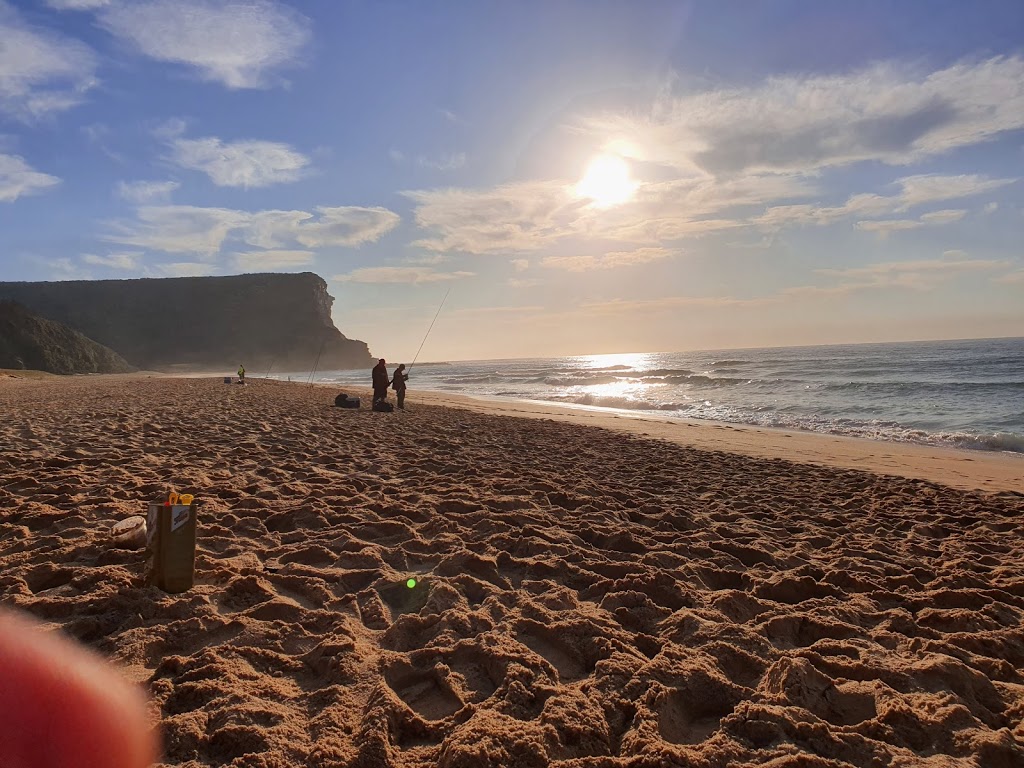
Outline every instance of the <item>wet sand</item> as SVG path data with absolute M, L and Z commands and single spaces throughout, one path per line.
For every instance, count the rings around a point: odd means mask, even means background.
M 0 381 L 0 599 L 99 650 L 148 691 L 165 740 L 163 766 L 297 766 L 771 766 L 777 768 L 856 766 L 1024 766 L 1024 495 L 1001 456 L 919 462 L 914 447 L 843 440 L 829 453 L 830 438 L 644 421 L 552 412 L 532 405 L 459 402 L 459 408 L 423 404 L 438 397 L 410 392 L 408 413 L 380 414 L 331 408 L 335 390 L 258 380 L 243 388 L 215 379 L 124 377 Z M 196 587 L 179 596 L 146 585 L 144 550 L 110 548 L 109 526 L 145 508 L 171 485 L 202 499 Z

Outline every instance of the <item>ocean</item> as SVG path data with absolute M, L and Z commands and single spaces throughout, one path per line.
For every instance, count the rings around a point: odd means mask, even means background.
M 741 350 L 596 355 L 558 358 L 419 363 L 410 371 L 409 402 L 414 403 L 417 389 L 491 398 L 549 402 L 579 407 L 634 412 L 669 418 L 697 419 L 971 449 L 1024 453 L 1024 338 L 772 348 Z M 318 371 L 315 382 L 369 388 L 370 371 Z M 388 361 L 391 374 L 400 361 Z M 301 381 L 308 373 L 291 374 Z

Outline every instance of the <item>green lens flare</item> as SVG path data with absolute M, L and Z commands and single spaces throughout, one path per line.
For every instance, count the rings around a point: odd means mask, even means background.
M 416 587 L 417 583 L 416 579 L 414 578 L 409 578 L 406 583 L 406 586 L 411 589 Z

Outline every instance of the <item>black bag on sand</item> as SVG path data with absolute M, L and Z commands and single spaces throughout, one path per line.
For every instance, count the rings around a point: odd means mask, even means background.
M 335 397 L 335 407 L 356 409 L 360 408 L 360 398 L 351 398 L 344 393 L 341 393 Z
M 394 407 L 391 403 L 381 400 L 383 401 L 378 401 L 373 404 L 372 411 L 389 413 L 394 411 Z

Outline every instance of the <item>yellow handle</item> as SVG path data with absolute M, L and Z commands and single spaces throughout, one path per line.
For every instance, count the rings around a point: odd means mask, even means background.
M 168 497 L 168 503 L 171 505 L 177 505 L 179 502 L 179 495 L 177 492 L 171 491 Z

